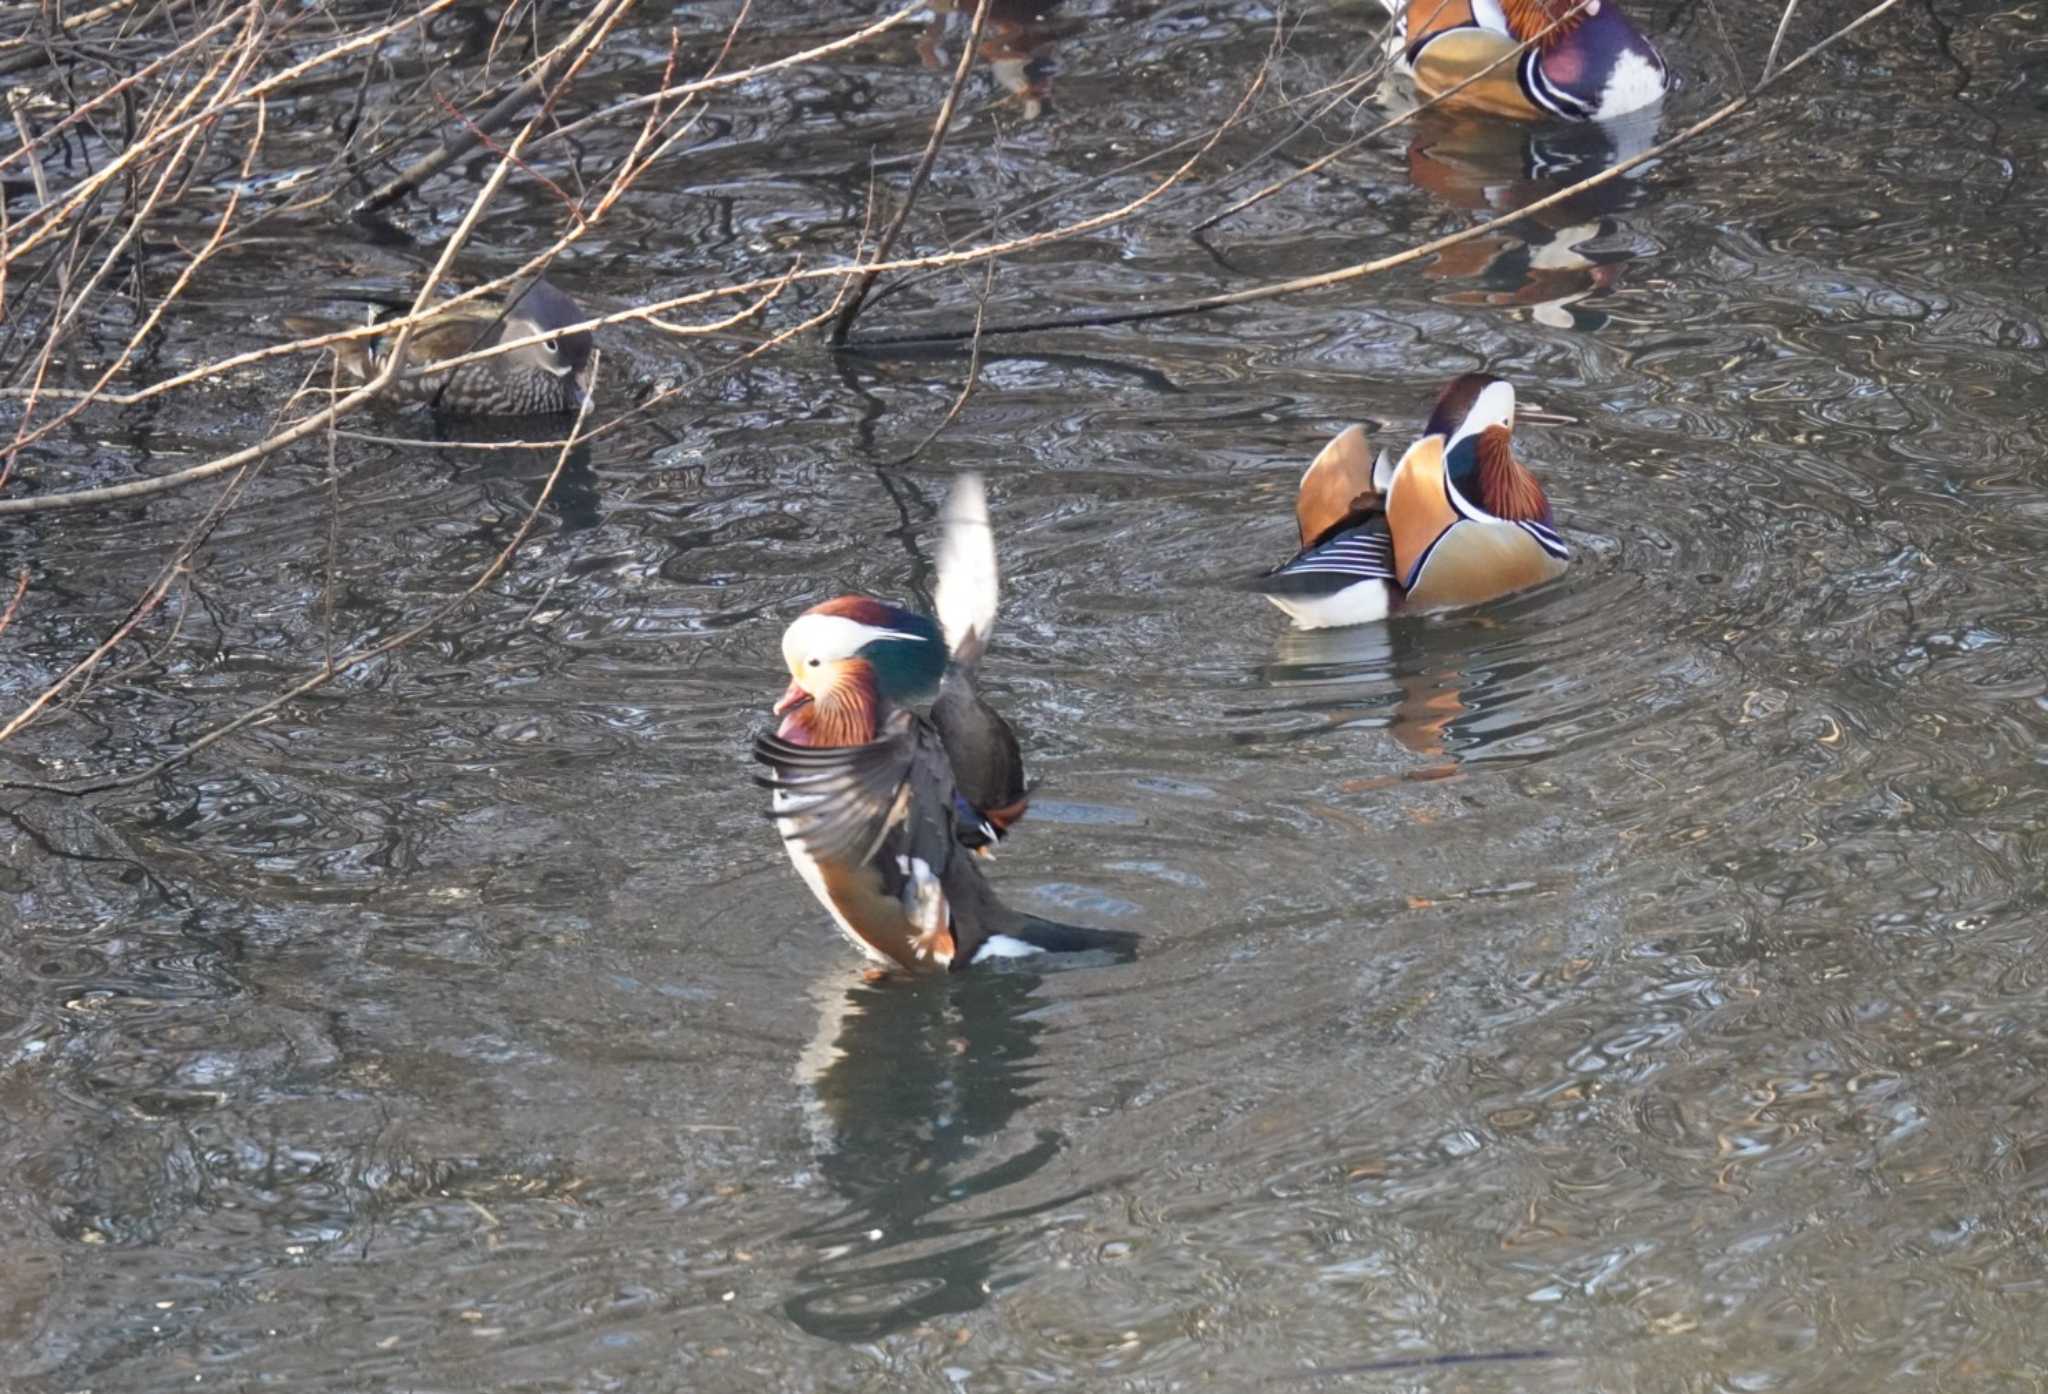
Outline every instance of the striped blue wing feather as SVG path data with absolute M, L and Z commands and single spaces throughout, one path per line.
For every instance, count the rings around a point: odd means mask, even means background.
M 1533 520 L 1517 520 L 1517 526 L 1530 535 L 1551 556 L 1561 561 L 1569 560 L 1571 550 L 1562 535 L 1547 523 Z
M 1253 589 L 1268 595 L 1307 596 L 1332 594 L 1367 580 L 1391 581 L 1396 576 L 1393 543 L 1383 515 L 1303 550 L 1287 562 L 1253 581 Z

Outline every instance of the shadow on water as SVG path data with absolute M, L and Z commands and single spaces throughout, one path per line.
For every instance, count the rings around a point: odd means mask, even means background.
M 809 1334 L 843 1342 L 867 1342 L 942 1316 L 980 1309 L 990 1301 L 998 1264 L 1019 1243 L 1013 1225 L 1070 1203 L 1098 1188 L 1089 1186 L 1017 1209 L 970 1214 L 973 1204 L 1039 1172 L 1066 1144 L 1058 1130 L 1039 1127 L 1021 1151 L 995 1153 L 1013 1116 L 1030 1102 L 1039 1037 L 1047 1028 L 1033 1016 L 1040 976 L 1020 970 L 845 985 L 836 973 L 815 991 L 821 1014 L 816 1037 L 797 1065 L 811 1141 L 824 1177 L 847 1204 L 839 1213 L 790 1236 L 815 1246 L 821 1256 L 792 1275 L 799 1289 L 784 1305 L 789 1319 Z
M 450 472 L 474 472 L 487 496 L 495 495 L 503 486 L 511 486 L 515 503 L 508 503 L 505 514 L 516 519 L 531 509 L 562 454 L 558 445 L 519 446 L 512 443 L 541 440 L 567 432 L 574 418 L 562 416 L 500 420 L 430 419 L 435 439 L 448 442 L 451 448 L 436 453 L 438 459 Z M 585 439 L 572 448 L 546 501 L 544 513 L 558 520 L 560 533 L 569 534 L 597 527 L 603 519 L 599 482 L 593 467 L 591 443 Z M 500 447 L 482 452 L 462 448 L 483 443 Z

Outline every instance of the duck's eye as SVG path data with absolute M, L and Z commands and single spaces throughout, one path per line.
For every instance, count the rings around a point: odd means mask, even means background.
M 821 660 L 815 657 L 808 659 L 808 666 L 814 669 L 821 666 Z
M 548 353 L 555 354 L 559 352 L 559 339 L 556 337 L 551 337 L 543 341 L 542 346 Z

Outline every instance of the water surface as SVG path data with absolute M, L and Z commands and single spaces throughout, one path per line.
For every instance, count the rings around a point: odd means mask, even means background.
M 1707 140 L 1547 217 L 1379 279 L 1196 318 L 992 340 L 959 420 L 904 467 L 960 391 L 963 355 L 789 347 L 630 421 L 572 464 L 513 569 L 424 640 L 134 789 L 78 800 L 11 789 L 0 801 L 0 1351 L 24 1391 L 256 1390 L 2025 1390 L 2044 1375 L 2042 943 L 2044 671 L 2039 612 L 2044 475 L 2040 13 L 1969 5 L 1896 11 Z M 990 679 L 1045 789 L 996 871 L 1022 907 L 1146 934 L 1135 965 L 871 985 L 788 868 L 751 786 L 744 746 L 779 688 L 779 628 L 804 606 L 847 590 L 910 598 L 928 581 L 937 504 L 961 467 L 987 472 L 1006 577 Z M 134 771 L 352 645 L 391 635 L 470 583 L 537 497 L 549 458 L 344 438 L 330 494 L 324 450 L 280 456 L 228 516 L 171 602 L 82 698 L 6 747 L 10 779 Z M 1324 438 L 1354 420 L 1399 444 L 1449 375 L 1484 367 L 1576 423 L 1519 433 L 1579 557 L 1561 583 L 1479 611 L 1309 636 L 1234 583 L 1291 550 L 1291 487 Z M 877 176 L 899 190 L 944 82 L 914 30 L 863 54 L 739 90 L 553 278 L 607 309 L 849 251 Z M 1247 186 L 1213 175 L 1151 216 L 1003 263 L 988 310 L 1000 322 L 1159 303 L 1361 260 L 1461 226 L 1641 145 L 1434 125 L 1383 140 L 1194 241 L 1185 229 Z M 1038 115 L 982 70 L 907 235 L 912 246 L 1051 227 L 1149 188 L 1154 170 L 1082 182 L 1228 111 L 1271 43 L 1273 12 L 1229 3 L 1136 7 L 1068 0 Z M 0 561 L 33 583 L 0 657 L 9 711 L 108 632 L 211 493 L 0 525 Z M 405 284 L 469 187 L 451 176 L 405 213 L 419 249 L 378 247 L 310 218 L 225 263 L 162 351 L 164 369 L 279 336 L 277 284 Z M 156 473 L 254 436 L 295 375 L 276 363 L 144 414 L 92 416 L 43 457 L 48 488 Z M 1777 15 L 1703 10 L 1636 2 L 1679 76 L 1668 132 L 1754 74 Z M 1255 128 L 1224 142 L 1221 169 L 1249 161 L 1358 56 L 1369 15 L 1343 6 L 1287 15 L 1293 28 Z M 613 401 L 729 363 L 744 342 L 609 336 Z M 971 321 L 979 272 L 928 278 L 862 317 L 877 337 Z M 635 19 L 598 91 L 650 86 L 672 21 L 700 45 L 731 21 L 726 6 Z M 554 228 L 558 209 L 525 184 L 481 230 L 467 274 L 508 269 Z M 755 16 L 736 57 L 756 62 L 854 26 L 858 11 Z M 1377 121 L 1378 103 L 1328 113 L 1261 180 Z M 1514 1352 L 1526 1358 L 1364 1372 L 1368 1363 Z M 1805 43 L 1855 12 L 1826 4 L 1794 21 Z M 391 413 L 365 431 L 431 438 L 424 418 Z

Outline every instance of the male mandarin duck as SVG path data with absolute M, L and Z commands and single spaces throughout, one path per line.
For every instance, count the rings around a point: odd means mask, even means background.
M 1663 57 L 1611 0 L 1382 0 L 1395 15 L 1399 69 L 1411 75 L 1421 96 L 1433 99 L 1473 77 L 1527 41 L 1528 49 L 1444 100 L 1444 105 L 1518 119 L 1608 120 L 1652 105 L 1665 95 L 1669 79 Z
M 845 596 L 814 606 L 789 625 L 781 643 L 792 683 L 774 708 L 781 726 L 755 740 L 753 756 L 772 770 L 757 781 L 773 791 L 774 815 L 795 868 L 843 932 L 871 959 L 891 967 L 960 969 L 996 957 L 1103 949 L 1128 958 L 1134 934 L 1062 925 L 1013 910 L 999 900 L 976 864 L 1024 813 L 1029 795 L 1015 733 L 975 689 L 974 671 L 993 631 L 998 572 L 981 482 L 963 474 L 947 505 L 935 596 L 939 620 L 867 597 Z M 911 705 L 936 691 L 928 716 Z
M 1062 24 L 1051 15 L 1065 0 L 991 0 L 978 55 L 988 64 L 998 85 L 1016 98 L 1025 120 L 1036 120 L 1052 107 L 1052 83 L 1056 70 L 1052 55 L 1059 41 L 1080 29 L 1077 22 Z M 926 68 L 937 68 L 947 61 L 943 45 L 948 28 L 972 19 L 976 0 L 934 0 L 930 24 L 916 46 Z
M 1552 525 L 1550 505 L 1539 483 L 1513 454 L 1511 434 L 1517 408 L 1512 385 L 1484 374 L 1467 374 L 1453 381 L 1441 395 L 1422 437 L 1391 467 L 1385 450 L 1372 459 L 1362 427 L 1347 428 L 1318 455 L 1303 476 L 1296 504 L 1302 548 L 1297 555 L 1253 584 L 1302 628 L 1334 627 L 1379 621 L 1395 608 L 1446 608 L 1480 603 L 1562 575 L 1570 550 Z
M 432 316 L 417 326 L 406 341 L 402 369 L 387 390 L 397 400 L 426 402 L 437 411 L 464 416 L 508 416 L 573 411 L 581 405 L 588 389 L 592 337 L 587 331 L 564 335 L 553 332 L 586 318 L 570 297 L 545 280 L 538 280 L 503 308 L 472 301 Z M 334 344 L 342 378 L 359 385 L 383 370 L 387 345 L 382 336 Z M 552 337 L 445 371 L 437 367 L 444 361 L 543 332 Z M 328 321 L 292 316 L 283 320 L 288 332 L 310 336 L 346 327 Z

